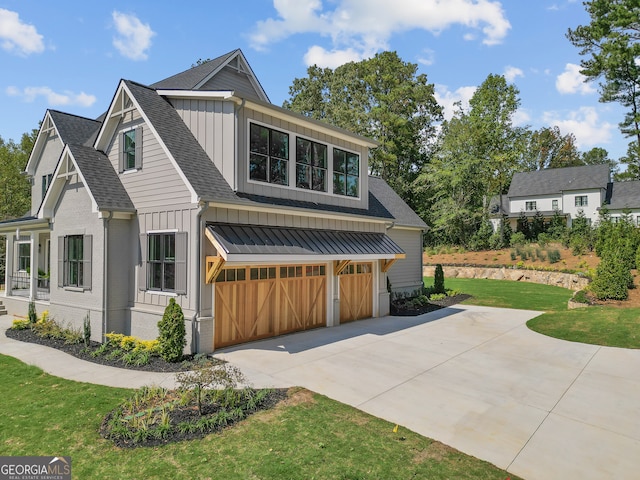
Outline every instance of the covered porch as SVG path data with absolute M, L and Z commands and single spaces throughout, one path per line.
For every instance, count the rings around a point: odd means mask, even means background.
M 0 223 L 0 235 L 5 236 L 5 273 L 3 281 L 5 286 L 4 296 L 20 298 L 32 301 L 38 300 L 48 302 L 50 297 L 50 226 L 48 221 L 31 217 L 21 218 Z

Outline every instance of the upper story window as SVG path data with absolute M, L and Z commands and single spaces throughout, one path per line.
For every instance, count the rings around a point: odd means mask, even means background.
M 259 125 L 252 123 L 250 127 L 250 160 L 249 173 L 250 179 L 265 182 L 283 185 L 289 185 L 288 171 L 289 163 L 289 135 L 285 133 Z
M 584 196 L 576 196 L 575 199 L 575 206 L 577 207 L 581 207 L 588 206 L 588 196 L 586 195 L 582 195 Z
M 552 209 L 554 210 L 558 210 L 559 206 L 558 208 L 558 200 L 552 200 Z
M 42 175 L 42 197 L 44 198 L 47 191 L 52 181 L 53 175 L 53 174 Z
M 535 201 L 529 201 L 525 202 L 525 210 L 528 211 L 533 211 L 537 210 L 537 202 Z
M 122 172 L 129 170 L 136 170 L 142 168 L 142 126 L 139 126 L 134 129 L 128 130 L 122 133 L 121 138 L 119 156 L 119 171 Z
M 333 194 L 355 197 L 359 197 L 359 157 L 357 154 L 340 149 L 334 147 L 333 152 Z
M 296 140 L 296 187 L 306 189 L 325 192 L 327 191 L 327 146 L 322 144 L 298 137 Z

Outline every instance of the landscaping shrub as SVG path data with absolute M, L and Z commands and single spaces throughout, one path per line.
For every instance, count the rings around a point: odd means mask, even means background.
M 437 264 L 435 268 L 434 277 L 434 293 L 445 293 L 445 287 L 444 274 L 443 269 L 441 264 Z
M 588 296 L 586 291 L 585 290 L 576 291 L 572 298 L 572 301 L 583 304 L 589 304 L 591 303 Z
M 90 315 L 88 311 L 87 314 L 84 319 L 83 324 L 83 339 L 85 347 L 88 347 L 90 343 L 91 336 L 91 332 Z
M 510 246 L 512 247 L 521 246 L 525 244 L 526 242 L 526 238 L 524 233 L 520 232 L 516 232 L 511 235 L 510 242 Z
M 591 290 L 598 299 L 602 300 L 606 299 L 623 300 L 628 299 L 628 287 L 633 281 L 630 271 L 621 259 L 614 254 L 607 254 L 602 259 L 596 270 L 596 276 L 590 286 Z
M 28 320 L 30 324 L 34 324 L 38 321 L 37 316 L 36 310 L 35 303 L 34 301 L 30 301 L 28 305 Z
M 552 250 L 548 250 L 547 254 L 548 256 L 549 262 L 552 264 L 556 263 L 560 261 L 561 257 L 560 251 L 556 249 Z
M 541 248 L 545 248 L 551 241 L 552 240 L 551 236 L 547 233 L 543 232 L 538 235 L 537 240 L 538 244 Z
M 169 362 L 177 362 L 182 360 L 184 347 L 186 346 L 186 332 L 184 322 L 184 315 L 179 304 L 176 303 L 174 298 L 171 298 L 169 304 L 166 308 L 162 318 L 158 323 L 159 333 L 159 349 L 161 357 Z

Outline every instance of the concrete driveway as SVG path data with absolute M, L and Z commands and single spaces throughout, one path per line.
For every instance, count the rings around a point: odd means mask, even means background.
M 524 323 L 540 312 L 468 306 L 457 306 L 415 318 L 389 317 L 361 321 L 336 327 L 295 334 L 218 351 L 216 355 L 240 367 L 256 386 L 302 386 L 452 446 L 466 453 L 488 461 L 528 480 L 573 479 L 634 479 L 640 477 L 640 351 L 611 348 L 567 342 L 543 336 L 529 330 Z

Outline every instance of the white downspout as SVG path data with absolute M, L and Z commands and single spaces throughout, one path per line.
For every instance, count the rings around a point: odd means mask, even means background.
M 196 239 L 197 243 L 196 250 L 196 281 L 197 283 L 195 291 L 195 312 L 192 319 L 192 353 L 197 353 L 199 344 L 195 345 L 196 333 L 196 325 L 201 313 L 201 291 L 203 282 L 201 276 L 201 267 L 203 259 L 202 242 L 201 240 L 203 231 L 202 217 L 204 213 L 209 207 L 209 203 L 205 203 L 201 205 L 196 218 L 197 232 Z

